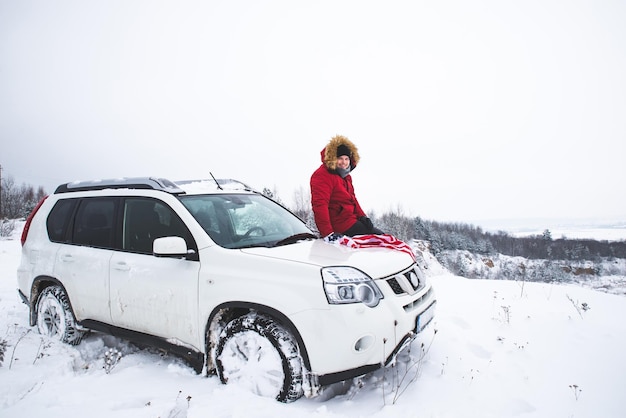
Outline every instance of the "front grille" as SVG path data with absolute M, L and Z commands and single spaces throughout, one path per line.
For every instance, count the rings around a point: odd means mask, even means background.
M 395 294 L 399 295 L 405 293 L 405 292 L 400 285 L 396 279 L 397 278 L 390 278 L 392 279 L 388 279 L 387 282 Z
M 417 299 L 410 303 L 402 307 L 406 311 L 404 312 L 409 312 L 411 311 L 422 304 L 424 300 L 427 300 L 431 295 L 433 291 L 432 287 L 423 295 Z
M 414 264 L 413 266 L 406 270 L 389 277 L 386 281 L 396 295 L 409 294 L 413 294 L 424 288 L 426 281 L 425 276 L 418 265 Z

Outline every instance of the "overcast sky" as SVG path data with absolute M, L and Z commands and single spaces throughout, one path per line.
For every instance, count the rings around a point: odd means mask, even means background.
M 299 188 L 308 192 L 310 174 L 320 165 L 320 150 L 335 134 L 347 135 L 358 147 L 362 160 L 352 177 L 364 209 L 378 213 L 393 209 L 432 220 L 469 222 L 516 218 L 561 218 L 626 219 L 626 2 L 618 0 L 430 1 L 96 1 L 0 0 L 0 161 L 3 176 L 12 176 L 17 184 L 43 185 L 49 193 L 60 183 L 77 180 L 150 175 L 175 179 L 235 177 L 257 188 L 272 188 L 288 203 Z

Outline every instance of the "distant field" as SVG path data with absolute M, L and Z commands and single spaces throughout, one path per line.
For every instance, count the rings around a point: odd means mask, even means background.
M 476 223 L 487 231 L 494 232 L 500 230 L 505 231 L 514 236 L 522 237 L 533 235 L 542 235 L 545 230 L 549 230 L 553 239 L 559 239 L 564 237 L 570 239 L 590 239 L 614 241 L 626 240 L 626 222 L 603 223 L 597 222 L 573 222 L 549 220 L 543 221 L 534 220 L 532 221 L 488 221 Z
M 576 228 L 546 228 L 550 230 L 553 239 L 565 238 L 572 239 L 590 239 L 614 241 L 626 240 L 626 228 L 606 228 L 590 227 L 588 228 L 582 227 Z M 518 236 L 541 235 L 545 229 L 539 230 L 530 230 L 510 231 L 511 234 Z

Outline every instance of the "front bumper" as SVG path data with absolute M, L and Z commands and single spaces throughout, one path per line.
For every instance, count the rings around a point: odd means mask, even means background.
M 348 380 L 370 373 L 393 362 L 398 354 L 408 347 L 416 337 L 433 319 L 436 301 L 432 290 L 423 300 L 423 304 L 413 311 L 406 312 L 406 305 L 400 307 L 401 312 L 377 312 L 368 308 L 357 312 L 345 322 L 347 326 L 343 327 L 338 315 L 334 318 L 336 322 L 335 326 L 324 328 L 324 338 L 317 337 L 314 341 L 327 341 L 321 349 L 316 343 L 306 344 L 311 364 L 311 371 L 305 378 L 304 387 L 306 397 L 315 396 L 321 387 Z M 357 344 L 363 339 L 370 339 L 362 347 Z M 318 323 L 325 323 L 323 316 L 318 314 Z M 381 321 L 381 316 L 387 316 L 387 320 Z M 332 347 L 328 346 L 328 341 L 333 341 Z M 305 341 L 312 341 L 305 336 Z
M 396 356 L 411 344 L 418 334 L 411 332 L 405 336 L 384 363 L 380 363 L 362 366 L 354 369 L 318 376 L 309 373 L 309 378 L 313 379 L 321 386 L 326 386 L 335 383 L 352 379 L 372 372 L 393 362 Z

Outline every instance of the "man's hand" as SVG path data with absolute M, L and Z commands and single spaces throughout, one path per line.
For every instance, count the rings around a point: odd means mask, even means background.
M 330 234 L 323 238 L 325 242 L 332 243 L 339 240 L 344 235 L 333 232 L 333 233 Z

